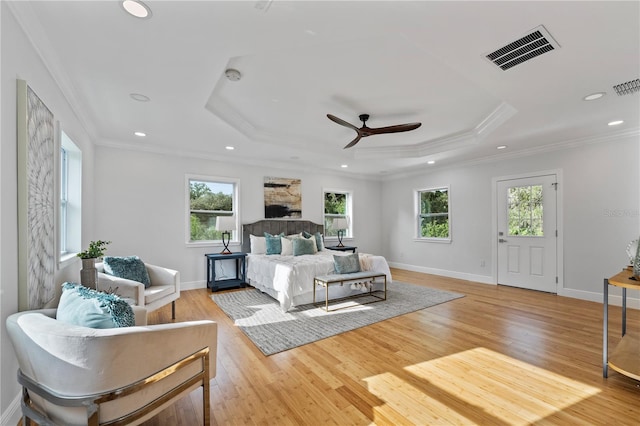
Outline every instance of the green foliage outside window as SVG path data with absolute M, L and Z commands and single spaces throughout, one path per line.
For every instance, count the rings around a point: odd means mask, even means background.
M 424 238 L 449 238 L 449 211 L 448 206 L 449 200 L 448 189 L 441 188 L 433 190 L 419 192 L 420 202 L 420 236 Z
M 234 184 L 230 183 L 214 183 L 222 187 L 224 191 L 213 192 L 208 184 L 204 182 L 190 181 L 190 241 L 200 241 L 221 240 L 223 234 L 215 228 L 217 216 L 229 216 L 233 215 L 233 194 Z
M 512 187 L 508 189 L 508 207 L 509 235 L 516 236 L 543 236 L 543 196 L 541 184 L 532 186 Z
M 337 236 L 339 231 L 330 229 L 335 218 L 345 218 L 347 214 L 347 194 L 345 193 L 326 192 L 324 195 L 324 222 L 325 236 Z

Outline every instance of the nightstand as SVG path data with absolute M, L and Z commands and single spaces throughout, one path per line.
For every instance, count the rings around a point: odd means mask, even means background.
M 207 287 L 214 291 L 231 288 L 240 287 L 244 287 L 246 283 L 246 253 L 236 252 L 237 253 L 225 254 L 216 253 L 212 254 L 205 254 L 207 262 L 206 265 Z M 215 262 L 224 260 L 235 260 L 235 278 L 227 279 L 222 279 L 216 280 Z
M 350 251 L 353 253 L 355 253 L 357 249 L 357 246 L 341 246 L 343 247 L 335 246 L 326 246 L 325 248 L 332 250 L 345 252 Z

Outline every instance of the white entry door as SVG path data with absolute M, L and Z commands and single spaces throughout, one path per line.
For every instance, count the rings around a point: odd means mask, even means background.
M 557 182 L 555 174 L 517 179 L 498 180 L 496 189 L 497 197 L 498 284 L 519 287 L 553 293 L 557 293 Z

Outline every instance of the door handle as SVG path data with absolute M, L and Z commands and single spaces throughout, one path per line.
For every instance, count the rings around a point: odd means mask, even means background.
M 508 241 L 505 239 L 501 238 L 497 241 L 500 243 L 505 243 Z

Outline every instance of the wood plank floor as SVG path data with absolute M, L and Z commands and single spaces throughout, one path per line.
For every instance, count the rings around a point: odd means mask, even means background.
M 392 273 L 395 280 L 463 293 L 467 297 L 388 320 L 268 357 L 264 356 L 215 304 L 206 289 L 184 291 L 176 306 L 177 321 L 212 319 L 219 323 L 217 374 L 211 385 L 211 420 L 216 425 L 539 425 L 640 425 L 640 388 L 638 382 L 610 370 L 608 379 L 602 378 L 602 304 L 503 286 L 494 286 L 394 269 Z M 202 422 L 200 391 L 194 392 L 144 424 L 148 426 L 198 425 Z M 613 306 L 610 310 L 609 344 L 613 345 L 620 339 L 621 309 Z M 171 322 L 171 310 L 169 305 L 149 315 L 149 324 Z M 640 310 L 628 310 L 627 327 L 640 329 Z

